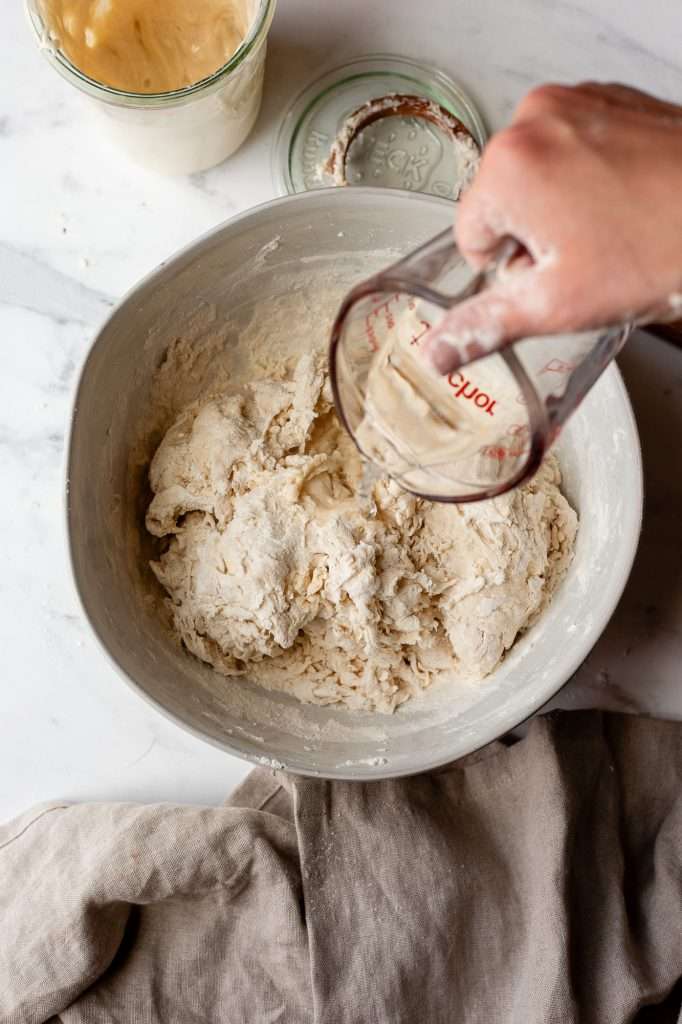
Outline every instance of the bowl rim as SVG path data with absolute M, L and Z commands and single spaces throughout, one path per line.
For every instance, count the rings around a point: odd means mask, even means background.
M 111 308 L 97 329 L 79 369 L 71 403 L 65 455 L 62 519 L 71 578 L 81 612 L 105 659 L 127 686 L 167 720 L 198 739 L 230 755 L 258 766 L 285 771 L 296 775 L 340 781 L 367 782 L 407 777 L 446 767 L 478 751 L 529 720 L 551 702 L 567 684 L 594 647 L 611 619 L 623 594 L 636 557 L 642 527 L 644 506 L 644 477 L 641 444 L 635 416 L 625 384 L 615 361 L 604 372 L 602 380 L 611 378 L 622 402 L 624 425 L 634 443 L 628 449 L 635 491 L 629 499 L 632 521 L 623 540 L 623 554 L 604 587 L 608 594 L 603 614 L 586 629 L 587 645 L 568 660 L 551 690 L 526 703 L 523 709 L 495 717 L 495 723 L 482 726 L 480 736 L 454 755 L 426 758 L 418 766 L 394 768 L 389 760 L 385 765 L 355 762 L 349 767 L 339 765 L 333 770 L 317 770 L 239 748 L 237 744 L 208 735 L 185 721 L 148 693 L 115 659 L 90 614 L 76 565 L 70 486 L 76 433 L 79 425 L 80 398 L 94 354 L 109 324 L 120 311 L 144 286 L 152 283 L 170 266 L 179 263 L 206 242 L 259 214 L 298 204 L 335 202 L 334 195 L 347 195 L 348 189 L 327 188 L 280 196 L 248 208 L 221 222 L 177 250 L 133 284 Z M 403 202 L 429 203 L 453 211 L 453 202 L 440 197 L 403 190 L 353 186 L 352 194 L 378 202 L 389 196 Z

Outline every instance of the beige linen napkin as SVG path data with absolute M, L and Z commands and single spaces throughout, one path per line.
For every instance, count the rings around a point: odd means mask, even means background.
M 493 1024 L 665 1024 L 679 1020 L 682 975 L 682 724 L 582 711 L 537 719 L 524 739 L 510 747 L 499 743 L 439 773 L 367 785 L 278 777 L 257 769 L 224 808 L 129 804 L 51 805 L 35 809 L 0 830 L 0 1020 L 5 1024 L 136 1022 L 172 1024 Z

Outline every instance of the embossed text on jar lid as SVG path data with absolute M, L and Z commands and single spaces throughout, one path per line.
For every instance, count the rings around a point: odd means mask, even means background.
M 467 94 L 444 73 L 401 57 L 378 55 L 360 58 L 333 70 L 309 85 L 291 104 L 282 122 L 273 153 L 273 171 L 279 192 L 294 193 L 338 185 L 325 166 L 335 141 L 343 130 L 348 118 L 364 104 L 394 94 L 408 94 L 438 105 L 462 122 L 480 148 L 486 140 L 486 130 L 478 112 Z M 354 140 L 348 152 L 345 177 L 348 184 L 369 185 L 423 192 L 453 199 L 457 198 L 466 168 L 462 167 L 462 155 L 449 136 L 431 121 L 417 116 L 390 116 L 373 121 Z

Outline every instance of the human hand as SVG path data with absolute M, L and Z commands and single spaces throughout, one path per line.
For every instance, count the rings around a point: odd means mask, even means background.
M 511 237 L 518 243 L 518 252 L 488 289 L 453 308 L 424 341 L 422 352 L 441 374 L 451 372 L 463 361 L 443 332 L 459 347 L 482 354 L 521 337 L 584 330 L 631 320 L 672 319 L 682 316 L 682 108 L 627 87 L 588 83 L 574 87 L 548 85 L 532 90 L 520 104 L 509 127 L 495 135 L 485 149 L 478 174 L 460 205 L 455 231 L 462 254 L 478 270 L 489 263 L 503 242 Z

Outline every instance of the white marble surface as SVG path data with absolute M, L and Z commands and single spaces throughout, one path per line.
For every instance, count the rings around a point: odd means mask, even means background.
M 48 798 L 220 801 L 247 767 L 183 733 L 148 708 L 120 682 L 99 652 L 79 612 L 66 566 L 62 528 L 63 446 L 74 382 L 92 335 L 114 301 L 166 255 L 227 216 L 273 196 L 269 152 L 281 113 L 291 97 L 314 76 L 352 56 L 379 51 L 397 52 L 438 65 L 462 81 L 477 100 L 492 129 L 501 125 L 522 93 L 536 81 L 592 78 L 627 81 L 671 98 L 682 97 L 682 58 L 679 52 L 679 0 L 591 0 L 590 4 L 561 0 L 435 0 L 419 6 L 403 0 L 356 0 L 324 5 L 317 0 L 281 0 L 272 31 L 264 109 L 253 137 L 236 157 L 213 172 L 172 181 L 141 170 L 99 138 L 83 100 L 42 60 L 17 3 L 6 4 L 0 72 L 0 487 L 0 650 L 3 656 L 0 695 L 0 819 Z M 648 499 L 642 547 L 626 596 L 597 648 L 556 702 L 562 706 L 605 706 L 682 717 L 682 546 L 679 539 L 682 505 L 682 354 L 641 336 L 631 343 L 622 361 L 644 440 Z

